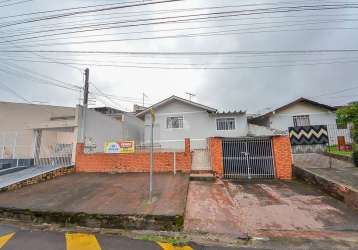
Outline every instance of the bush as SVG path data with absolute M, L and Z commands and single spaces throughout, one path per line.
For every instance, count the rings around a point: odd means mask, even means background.
M 353 140 L 356 141 L 354 142 L 358 144 L 358 129 L 354 129 L 352 135 L 353 133 Z
M 352 156 L 353 162 L 357 168 L 358 166 L 358 150 L 356 149 L 357 150 L 353 151 Z

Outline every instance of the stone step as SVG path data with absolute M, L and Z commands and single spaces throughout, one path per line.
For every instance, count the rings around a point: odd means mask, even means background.
M 215 177 L 213 173 L 191 173 L 190 176 L 190 180 L 197 181 L 215 181 L 216 178 Z

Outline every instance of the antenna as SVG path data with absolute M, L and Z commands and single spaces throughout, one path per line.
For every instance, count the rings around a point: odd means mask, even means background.
M 189 98 L 189 102 L 190 101 L 193 99 L 191 98 L 196 96 L 196 94 L 188 92 L 185 92 L 185 94 L 187 94 Z

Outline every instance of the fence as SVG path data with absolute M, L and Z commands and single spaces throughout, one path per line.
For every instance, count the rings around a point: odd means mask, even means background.
M 0 170 L 8 169 L 9 168 L 22 166 L 23 167 L 31 166 L 34 164 L 33 149 L 33 136 L 32 131 L 27 131 L 25 132 L 4 132 L 0 134 Z
M 53 129 L 30 130 L 18 132 L 4 132 L 0 134 L 0 171 L 3 170 L 18 167 L 42 166 L 46 165 L 59 166 L 66 166 L 71 165 L 72 161 L 73 139 L 74 139 L 73 128 Z
M 290 127 L 289 132 L 291 141 L 292 149 L 294 154 L 306 153 L 319 152 L 325 152 L 331 150 L 351 150 L 353 140 L 352 139 L 351 128 L 348 126 L 333 124 L 326 125 L 304 126 Z

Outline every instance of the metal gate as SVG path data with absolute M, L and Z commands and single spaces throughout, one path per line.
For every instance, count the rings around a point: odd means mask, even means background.
M 224 169 L 224 177 L 230 179 L 237 179 L 244 178 L 248 179 L 257 178 L 275 178 L 275 172 L 272 148 L 272 142 L 271 138 L 263 137 L 255 137 L 253 138 L 224 138 L 222 145 Z

